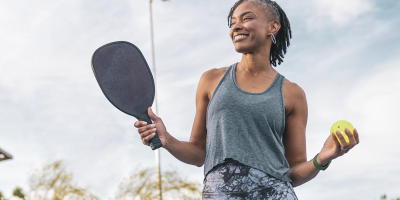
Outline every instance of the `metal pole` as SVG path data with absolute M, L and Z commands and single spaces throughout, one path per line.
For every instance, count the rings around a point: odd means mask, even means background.
M 152 60 L 152 68 L 155 85 L 155 98 L 153 106 L 153 110 L 156 115 L 158 114 L 157 105 L 157 88 L 156 79 L 155 60 L 154 41 L 153 27 L 152 10 L 152 0 L 150 0 L 150 22 L 151 36 L 151 40 Z M 162 187 L 161 178 L 160 159 L 160 149 L 156 149 L 158 150 L 155 150 L 155 159 L 157 167 L 158 180 L 159 184 L 158 183 L 159 195 L 159 200 L 162 200 Z

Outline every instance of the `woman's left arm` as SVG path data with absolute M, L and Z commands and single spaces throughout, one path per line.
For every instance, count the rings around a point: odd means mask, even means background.
M 287 174 L 292 181 L 294 187 L 301 185 L 311 180 L 321 171 L 315 167 L 313 163 L 313 159 L 307 162 L 306 149 L 306 138 L 305 134 L 308 115 L 308 110 L 306 97 L 304 92 L 301 87 L 294 83 L 288 83 L 290 84 L 286 92 L 284 91 L 291 100 L 291 105 L 290 112 L 286 119 L 285 130 L 283 136 L 283 144 L 285 148 L 285 156 L 289 163 L 290 169 Z M 357 130 L 354 128 L 354 135 L 350 133 L 348 129 L 346 129 L 346 134 L 349 138 L 351 144 L 347 144 L 343 136 L 338 131 L 337 134 L 343 145 L 342 148 L 332 132 L 328 137 L 321 151 L 317 157 L 317 163 L 322 166 L 324 166 L 334 159 L 345 154 L 356 145 L 359 143 L 359 138 Z M 343 149 L 347 149 L 347 151 L 340 150 Z

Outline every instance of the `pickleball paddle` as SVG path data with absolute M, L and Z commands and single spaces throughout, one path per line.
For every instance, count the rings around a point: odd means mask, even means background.
M 146 121 L 148 125 L 153 123 L 147 112 L 148 107 L 151 107 L 153 103 L 155 94 L 155 86 L 153 76 L 149 67 L 141 51 L 135 45 L 125 41 L 118 41 L 103 45 L 95 51 L 92 57 L 92 68 L 97 81 L 103 93 L 112 104 L 121 111 L 136 118 L 141 121 Z M 161 142 L 157 134 L 148 142 L 153 150 L 160 148 L 162 144 Z

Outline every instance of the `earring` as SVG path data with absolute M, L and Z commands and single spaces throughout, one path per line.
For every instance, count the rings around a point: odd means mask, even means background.
M 271 38 L 273 43 L 276 44 L 276 39 L 274 35 L 275 34 L 271 34 Z

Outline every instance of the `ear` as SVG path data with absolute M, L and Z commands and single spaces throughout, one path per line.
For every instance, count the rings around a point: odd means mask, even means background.
M 276 35 L 281 27 L 280 22 L 276 20 L 273 20 L 269 22 L 268 31 L 269 34 L 274 34 L 276 37 Z

